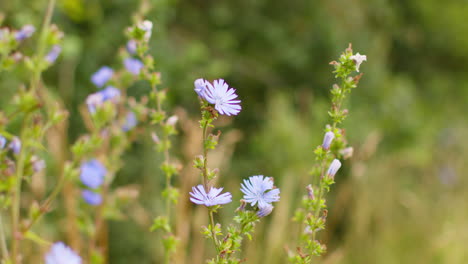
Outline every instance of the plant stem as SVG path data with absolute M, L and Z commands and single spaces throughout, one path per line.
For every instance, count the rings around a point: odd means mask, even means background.
M 19 248 L 19 238 L 17 236 L 20 232 L 19 228 L 20 214 L 21 187 L 22 184 L 23 174 L 25 163 L 25 152 L 26 146 L 25 142 L 26 138 L 26 127 L 28 123 L 29 119 L 29 112 L 24 118 L 21 130 L 20 142 L 22 142 L 22 144 L 19 155 L 16 170 L 16 174 L 15 183 L 12 201 L 12 205 L 11 209 L 12 211 L 11 215 L 12 229 L 12 263 L 15 264 L 17 263 L 18 252 Z
M 208 171 L 207 173 L 208 167 L 208 160 L 207 153 L 208 151 L 206 147 L 207 132 L 207 128 L 208 124 L 205 124 L 203 127 L 203 156 L 204 160 L 203 177 L 203 182 L 205 190 L 208 192 Z
M 9 259 L 9 255 L 6 243 L 6 239 L 4 229 L 3 223 L 3 219 L 0 210 L 0 240 L 1 248 L 3 256 L 4 257 L 0 258 L 0 262 L 2 260 Z
M 209 214 L 211 226 L 211 231 L 213 239 L 215 246 L 216 249 L 219 254 L 219 245 L 218 241 L 216 237 L 216 234 L 214 230 L 215 225 L 214 223 L 214 219 L 213 212 L 210 208 L 209 210 Z

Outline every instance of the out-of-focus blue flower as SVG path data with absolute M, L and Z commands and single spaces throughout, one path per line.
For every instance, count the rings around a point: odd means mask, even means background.
M 82 163 L 81 168 L 80 178 L 83 184 L 89 187 L 94 189 L 100 187 L 104 182 L 104 178 L 107 173 L 107 171 L 105 167 L 97 160 L 93 159 Z
M 206 83 L 207 81 L 201 78 L 198 78 L 194 83 L 195 89 L 194 89 L 198 96 L 204 99 L 205 99 L 204 93 L 206 89 L 207 85 Z
M 257 212 L 257 216 L 260 217 L 264 217 L 270 214 L 272 211 L 274 207 L 270 204 L 266 204 L 265 206 L 259 206 L 259 210 Z
M 33 155 L 31 158 L 31 162 L 32 166 L 34 172 L 37 173 L 45 169 L 46 165 L 45 161 L 43 159 L 39 159 L 37 156 Z
M 340 168 L 341 167 L 341 163 L 338 159 L 334 159 L 330 165 L 327 171 L 327 175 L 332 178 L 334 178 L 335 175 Z
M 129 131 L 135 127 L 138 123 L 137 117 L 136 116 L 134 112 L 129 112 L 126 117 L 125 122 L 122 127 L 122 130 L 126 132 Z
M 119 100 L 120 96 L 120 90 L 112 86 L 109 86 L 104 89 L 95 93 L 91 94 L 87 97 L 86 102 L 88 109 L 91 114 L 94 114 L 97 108 L 101 106 L 104 102 L 109 100 L 116 103 Z
M 329 131 L 330 132 L 326 132 L 324 137 L 322 145 L 323 149 L 327 150 L 329 149 L 331 144 L 333 140 L 335 135 L 334 134 L 333 132 Z
M 120 90 L 112 86 L 107 86 L 106 88 L 100 91 L 101 92 L 103 96 L 103 100 L 105 101 L 109 100 L 113 100 L 113 101 L 117 102 L 119 98 L 121 93 Z
M 91 79 L 92 83 L 96 85 L 97 87 L 101 87 L 105 85 L 112 77 L 114 73 L 114 72 L 111 68 L 107 66 L 104 66 L 102 67 L 92 75 Z
M 237 91 L 233 88 L 229 88 L 228 84 L 222 79 L 214 80 L 213 84 L 206 82 L 207 87 L 204 92 L 204 98 L 210 103 L 215 105 L 215 108 L 220 114 L 229 116 L 236 115 L 240 112 L 241 108 L 240 104 L 241 100 L 234 100 L 239 96 L 234 92 Z
M 133 55 L 134 54 L 136 53 L 137 49 L 137 42 L 134 40 L 132 39 L 128 41 L 126 45 L 126 48 L 129 53 Z
M 52 246 L 50 250 L 45 257 L 45 264 L 81 264 L 82 262 L 80 256 L 75 253 L 72 249 L 67 246 L 62 242 L 57 242 L 52 245 Z
M 266 209 L 267 205 L 279 201 L 280 197 L 279 196 L 280 190 L 273 185 L 273 179 L 270 177 L 264 177 L 262 174 L 257 176 L 252 176 L 247 179 L 243 181 L 243 184 L 241 184 L 241 190 L 244 194 L 243 198 L 246 202 L 251 204 L 254 207 L 257 203 L 260 210 Z
M 61 52 L 62 48 L 58 45 L 54 45 L 47 55 L 46 53 L 45 60 L 50 63 L 54 63 L 55 61 L 58 57 Z
M 124 61 L 124 65 L 127 70 L 128 71 L 133 74 L 137 76 L 140 72 L 144 65 L 140 60 L 132 58 L 126 58 Z
M 19 138 L 18 137 L 14 137 L 11 142 L 10 141 L 9 148 L 14 152 L 12 153 L 19 154 L 21 150 L 22 144 Z
M 101 194 L 88 190 L 83 190 L 82 192 L 82 196 L 86 203 L 87 203 L 91 205 L 100 205 L 102 202 L 102 198 Z
M 21 30 L 16 32 L 15 34 L 15 38 L 17 41 L 21 41 L 28 38 L 32 36 L 36 29 L 35 28 L 33 25 L 26 25 L 22 27 Z
M 221 194 L 220 194 L 223 189 L 224 188 L 217 188 L 211 187 L 208 193 L 207 194 L 203 185 L 199 185 L 195 187 L 192 187 L 192 192 L 189 193 L 191 197 L 190 196 L 190 201 L 191 201 L 196 204 L 204 205 L 208 207 L 218 205 L 230 203 L 232 200 L 232 195 L 228 192 Z
M 5 146 L 7 142 L 6 138 L 0 135 L 0 149 L 3 149 Z

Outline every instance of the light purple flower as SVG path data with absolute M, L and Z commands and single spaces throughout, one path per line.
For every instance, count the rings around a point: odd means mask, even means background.
M 208 82 L 204 82 L 207 86 L 203 94 L 204 98 L 210 103 L 215 105 L 215 108 L 220 114 L 229 116 L 236 115 L 240 112 L 241 108 L 240 104 L 241 100 L 234 100 L 239 96 L 234 92 L 237 91 L 233 88 L 229 88 L 228 84 L 222 79 L 213 81 L 213 85 Z
M 14 152 L 12 153 L 19 154 L 21 150 L 22 144 L 19 138 L 18 137 L 14 137 L 11 142 L 10 141 L 9 148 Z
M 136 53 L 137 49 L 137 42 L 134 40 L 132 39 L 128 41 L 126 45 L 126 48 L 129 53 L 133 55 L 134 54 Z
M 272 211 L 274 207 L 270 204 L 266 204 L 265 206 L 259 206 L 259 209 L 256 214 L 257 214 L 258 217 L 264 217 L 270 214 Z
M 86 203 L 87 203 L 91 205 L 100 205 L 102 202 L 102 198 L 101 194 L 88 190 L 83 190 L 82 192 L 82 196 Z
M 122 127 L 122 130 L 125 132 L 129 131 L 135 127 L 138 123 L 138 121 L 134 112 L 129 112 L 126 117 L 125 122 Z
M 207 81 L 201 78 L 198 78 L 194 83 L 195 89 L 194 89 L 198 96 L 204 99 L 205 98 L 204 93 L 207 87 Z
M 338 159 L 334 159 L 330 165 L 327 171 L 327 175 L 332 178 L 334 178 L 335 175 L 340 168 L 341 167 L 341 163 Z
M 104 178 L 107 173 L 107 171 L 105 167 L 96 159 L 93 159 L 82 163 L 81 168 L 80 178 L 83 184 L 89 187 L 94 189 L 100 187 L 104 182 Z
M 80 256 L 75 253 L 72 249 L 67 246 L 62 242 L 57 242 L 52 245 L 52 246 L 50 250 L 45 257 L 45 264 L 81 264 L 82 262 Z
M 34 172 L 37 173 L 41 171 L 46 168 L 46 164 L 44 160 L 42 159 L 40 159 L 36 156 L 34 154 L 31 158 L 31 162 L 32 166 Z
M 114 73 L 114 72 L 111 68 L 107 66 L 104 66 L 102 67 L 92 75 L 91 79 L 92 83 L 96 85 L 97 87 L 101 87 L 105 85 L 112 77 Z
M 0 135 L 0 149 L 3 149 L 5 146 L 7 142 L 6 138 Z
M 26 25 L 22 27 L 21 30 L 16 32 L 15 34 L 15 38 L 17 41 L 21 41 L 28 38 L 32 36 L 36 29 L 35 28 L 33 25 Z
M 323 149 L 327 150 L 329 149 L 332 142 L 335 136 L 333 132 L 329 131 L 330 132 L 326 132 L 324 137 L 322 145 Z
M 58 45 L 54 45 L 50 51 L 46 54 L 45 59 L 47 62 L 52 63 L 57 59 L 61 52 L 62 48 Z
M 104 102 L 109 100 L 115 103 L 119 101 L 120 95 L 120 90 L 112 86 L 109 86 L 104 89 L 95 93 L 91 94 L 87 97 L 86 102 L 88 109 L 91 114 L 95 113 L 97 108 L 101 106 Z
M 264 177 L 262 174 L 257 176 L 252 176 L 242 182 L 241 186 L 241 190 L 244 194 L 243 199 L 248 203 L 254 206 L 258 204 L 259 209 L 265 209 L 268 204 L 279 201 L 280 197 L 279 196 L 280 190 L 273 185 L 273 179 L 270 177 Z
M 220 194 L 223 189 L 224 188 L 217 188 L 211 187 L 208 193 L 207 194 L 203 185 L 199 185 L 195 187 L 192 187 L 192 192 L 189 193 L 191 197 L 190 196 L 190 201 L 191 201 L 196 204 L 203 205 L 207 206 L 207 207 L 224 204 L 230 203 L 232 200 L 232 195 L 228 192 L 221 194 Z
M 132 58 L 126 58 L 124 61 L 124 65 L 127 70 L 128 71 L 133 74 L 136 75 L 138 75 L 143 67 L 144 65 L 140 60 Z
M 107 87 L 99 92 L 102 94 L 103 98 L 104 101 L 111 100 L 115 102 L 116 102 L 119 100 L 121 92 L 120 91 L 120 90 L 112 86 L 107 86 Z

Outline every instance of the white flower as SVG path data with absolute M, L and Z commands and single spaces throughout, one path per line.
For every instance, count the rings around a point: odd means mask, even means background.
M 137 26 L 142 30 L 145 31 L 145 35 L 144 36 L 145 40 L 149 40 L 151 36 L 152 32 L 152 29 L 153 25 L 151 21 L 147 20 L 146 20 L 142 22 Z
M 367 61 L 367 56 L 365 55 L 360 55 L 359 53 L 355 53 L 357 54 L 351 56 L 350 59 L 354 60 L 356 67 L 356 71 L 359 72 L 359 68 L 361 64 L 363 61 Z

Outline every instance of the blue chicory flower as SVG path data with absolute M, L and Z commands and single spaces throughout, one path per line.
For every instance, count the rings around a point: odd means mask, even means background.
M 103 100 L 105 101 L 109 100 L 118 101 L 119 98 L 121 93 L 120 90 L 112 86 L 107 86 L 106 88 L 100 91 L 103 96 Z
M 136 53 L 137 49 L 137 44 L 136 40 L 132 39 L 128 41 L 126 45 L 126 48 L 129 53 L 133 55 L 134 54 Z
M 81 168 L 80 178 L 83 184 L 91 188 L 95 189 L 101 186 L 104 182 L 104 178 L 107 173 L 107 171 L 105 167 L 96 159 L 93 159 L 82 163 Z
M 83 190 L 82 192 L 82 196 L 86 203 L 87 203 L 91 205 L 100 205 L 102 202 L 102 198 L 101 194 L 88 190 Z
M 107 66 L 104 66 L 102 67 L 92 75 L 91 79 L 92 83 L 96 85 L 97 87 L 101 87 L 105 85 L 112 77 L 114 73 L 114 72 L 111 68 Z
M 55 61 L 58 57 L 61 52 L 62 48 L 58 45 L 54 45 L 47 55 L 46 53 L 45 60 L 50 63 L 54 63 Z
M 22 144 L 19 138 L 18 137 L 14 137 L 11 142 L 10 141 L 9 148 L 14 152 L 12 153 L 18 154 L 20 153 Z
M 206 86 L 207 86 L 203 94 L 203 98 L 207 100 L 210 103 L 215 105 L 215 108 L 220 114 L 229 116 L 236 115 L 240 112 L 241 108 L 240 104 L 241 100 L 234 100 L 239 96 L 234 92 L 237 91 L 233 88 L 229 88 L 228 84 L 222 79 L 213 81 L 213 86 L 210 82 L 205 82 Z
M 335 135 L 334 134 L 333 132 L 329 131 L 330 132 L 326 132 L 324 137 L 322 145 L 323 149 L 327 150 L 329 149 L 331 144 L 333 140 Z
M 280 190 L 273 185 L 273 178 L 269 177 L 264 177 L 262 174 L 257 176 L 252 176 L 247 179 L 243 181 L 243 184 L 241 184 L 241 190 L 244 194 L 243 198 L 246 202 L 251 204 L 254 207 L 257 203 L 260 210 L 264 209 L 273 202 L 279 201 Z
M 88 109 L 91 114 L 95 113 L 97 108 L 101 106 L 104 102 L 109 100 L 117 103 L 120 97 L 120 90 L 112 86 L 109 86 L 104 89 L 95 93 L 91 94 L 87 97 L 86 102 Z
M 330 165 L 327 171 L 327 175 L 332 178 L 334 178 L 335 175 L 340 168 L 341 167 L 341 163 L 338 159 L 334 159 Z
M 127 70 L 128 71 L 134 75 L 138 75 L 143 67 L 144 65 L 140 60 L 132 58 L 126 58 L 124 61 L 124 65 Z
M 192 187 L 192 192 L 189 193 L 191 197 L 190 196 L 190 201 L 191 201 L 196 204 L 203 205 L 209 207 L 217 205 L 226 204 L 231 202 L 232 200 L 232 195 L 228 192 L 221 194 L 220 194 L 223 189 L 224 188 L 217 188 L 211 187 L 208 193 L 206 193 L 206 191 L 203 185 L 199 185 L 195 187 Z
M 0 149 L 3 149 L 5 146 L 7 142 L 7 139 L 1 135 L 0 136 Z
M 273 205 L 269 204 L 267 204 L 263 206 L 259 206 L 259 209 L 256 214 L 257 214 L 258 217 L 264 217 L 268 215 L 272 212 L 273 208 L 274 208 Z
M 135 127 L 138 123 L 137 117 L 136 116 L 134 112 L 129 112 L 126 117 L 124 125 L 122 126 L 122 130 L 125 132 L 129 131 Z
M 67 246 L 62 242 L 57 242 L 52 245 L 52 246 L 50 250 L 45 257 L 45 264 L 81 264 L 82 262 L 81 257 L 75 253 L 72 249 Z
M 21 30 L 16 32 L 15 34 L 15 38 L 17 41 L 21 41 L 28 38 L 32 36 L 36 29 L 35 28 L 33 25 L 26 25 L 22 27 Z
M 198 78 L 194 83 L 195 89 L 194 89 L 196 93 L 197 93 L 199 97 L 204 98 L 205 98 L 204 93 L 206 89 L 207 85 L 206 83 L 207 81 L 201 78 Z

